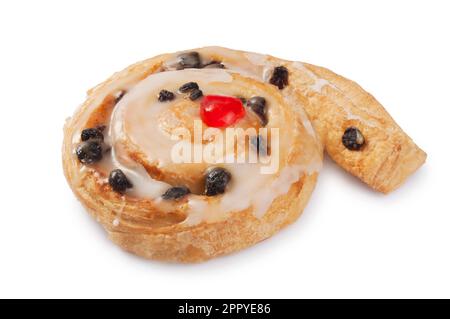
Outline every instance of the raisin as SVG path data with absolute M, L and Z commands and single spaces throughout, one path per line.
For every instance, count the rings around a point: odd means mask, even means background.
M 201 61 L 200 56 L 198 52 L 185 52 L 187 53 L 183 53 L 178 56 L 178 64 L 177 69 L 180 70 L 188 68 L 201 68 Z
M 197 83 L 195 82 L 190 82 L 183 84 L 179 89 L 179 91 L 182 93 L 186 93 L 191 91 L 195 89 L 199 89 L 199 87 Z
M 268 120 L 267 119 L 267 114 L 266 102 L 265 98 L 258 96 L 256 96 L 249 99 L 246 104 L 260 119 L 263 126 L 267 125 Z
M 206 175 L 205 186 L 205 194 L 208 196 L 214 196 L 219 194 L 223 194 L 231 178 L 231 174 L 223 168 L 218 167 L 212 169 L 208 171 Z
M 133 186 L 124 173 L 119 169 L 114 169 L 116 170 L 111 171 L 108 181 L 113 190 L 119 193 L 124 193 L 128 188 L 132 188 Z
M 183 186 L 176 186 L 178 187 L 173 187 L 167 190 L 162 196 L 163 199 L 166 200 L 176 200 L 181 198 L 185 196 L 190 193 L 190 191 L 187 187 Z
M 281 90 L 282 89 L 288 85 L 288 79 L 289 73 L 287 68 L 283 66 L 277 66 L 279 67 L 275 67 L 271 77 L 269 81 L 272 84 L 276 86 Z
M 161 90 L 158 97 L 158 101 L 162 102 L 169 101 L 173 100 L 175 97 L 174 93 L 171 92 L 166 90 Z
M 363 135 L 360 131 L 360 130 L 354 127 L 350 127 L 345 130 L 345 131 L 342 137 L 342 142 L 345 147 L 350 150 L 360 150 L 365 143 L 365 139 Z
M 203 96 L 203 92 L 199 89 L 194 89 L 191 93 L 189 97 L 190 99 L 190 100 L 194 101 L 198 99 Z
M 101 160 L 103 156 L 102 151 L 102 147 L 100 143 L 96 141 L 87 141 L 79 144 L 76 149 L 76 154 L 80 162 L 84 164 L 91 164 L 97 162 Z
M 104 139 L 103 133 L 102 132 L 101 127 L 97 127 L 99 128 L 92 128 L 84 129 L 81 134 L 81 139 L 83 142 L 93 139 L 91 140 L 96 140 L 103 141 Z

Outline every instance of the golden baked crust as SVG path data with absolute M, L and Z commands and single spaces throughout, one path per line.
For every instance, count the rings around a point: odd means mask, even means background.
M 303 64 L 303 70 L 293 67 L 293 85 L 308 98 L 309 103 L 305 104 L 305 108 L 316 130 L 321 137 L 326 151 L 331 158 L 340 166 L 363 181 L 375 190 L 385 193 L 389 193 L 398 187 L 425 162 L 426 155 L 398 125 L 376 99 L 370 94 L 365 91 L 356 83 L 332 72 L 324 68 L 308 64 Z M 366 145 L 359 151 L 352 151 L 345 148 L 341 141 L 343 133 L 349 126 L 355 126 L 362 132 L 366 139 Z M 314 84 L 311 79 L 315 81 L 326 81 L 319 92 L 311 88 Z
M 255 217 L 252 207 L 239 211 L 230 212 L 223 218 L 213 221 L 206 221 L 193 225 L 184 223 L 188 213 L 182 209 L 163 212 L 156 201 L 115 193 L 105 180 L 105 173 L 94 169 L 84 169 L 74 155 L 75 137 L 79 132 L 79 128 L 100 125 L 110 116 L 115 104 L 115 94 L 121 90 L 128 90 L 151 74 L 166 70 L 166 62 L 174 58 L 174 54 L 164 54 L 135 64 L 114 75 L 88 92 L 88 98 L 64 127 L 63 166 L 65 175 L 74 193 L 94 218 L 101 223 L 113 241 L 126 250 L 146 258 L 180 262 L 198 262 L 245 248 L 269 237 L 282 228 L 296 220 L 303 210 L 314 187 L 319 172 L 304 173 L 284 194 L 277 196 L 262 217 Z M 285 124 L 291 131 L 298 151 L 288 156 L 296 158 L 306 155 L 320 159 L 322 147 L 342 167 L 378 191 L 386 193 L 396 188 L 425 161 L 426 156 L 401 129 L 378 102 L 355 83 L 331 72 L 326 69 L 307 64 L 278 59 L 273 57 L 215 47 L 208 47 L 194 50 L 211 60 L 222 61 L 231 68 L 235 66 L 244 75 L 234 74 L 234 79 L 248 84 L 249 89 L 256 87 L 280 98 L 280 105 L 293 121 Z M 279 92 L 257 81 L 268 82 L 262 73 L 275 66 L 285 66 L 289 71 L 289 85 Z M 350 126 L 358 127 L 366 139 L 364 147 L 358 151 L 350 151 L 342 145 L 342 133 Z M 154 167 L 136 154 L 136 158 L 152 176 L 159 179 L 175 179 L 170 173 L 158 171 L 152 175 Z M 304 108 L 315 129 L 307 127 L 309 122 L 304 113 Z

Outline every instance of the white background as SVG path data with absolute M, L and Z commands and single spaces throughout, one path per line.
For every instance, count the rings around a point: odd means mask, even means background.
M 0 88 L 1 92 L 0 145 L 0 297 L 144 297 L 173 298 L 218 297 L 344 297 L 450 297 L 450 272 L 449 141 L 450 7 L 448 1 L 307 1 L 184 1 L 129 1 L 2 1 L 0 5 Z M 109 241 L 100 226 L 90 218 L 69 190 L 62 172 L 60 155 L 63 122 L 84 99 L 86 90 L 131 63 L 157 54 L 206 45 L 217 45 L 269 54 L 288 59 L 304 61 L 325 66 L 356 81 L 378 98 L 398 122 L 429 155 L 427 163 L 398 190 L 387 196 L 374 192 L 327 160 L 312 198 L 300 220 L 272 238 L 245 251 L 198 265 L 178 265 L 147 261 L 123 252 Z

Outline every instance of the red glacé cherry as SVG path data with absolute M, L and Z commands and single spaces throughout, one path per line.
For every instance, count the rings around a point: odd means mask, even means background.
M 237 98 L 228 96 L 212 95 L 207 95 L 202 99 L 200 107 L 200 115 L 203 122 L 207 125 L 211 127 L 222 128 L 232 125 L 245 116 L 245 109 L 241 100 Z

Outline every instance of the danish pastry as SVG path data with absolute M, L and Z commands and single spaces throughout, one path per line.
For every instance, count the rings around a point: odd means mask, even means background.
M 426 156 L 399 127 L 376 100 L 356 84 L 325 69 L 307 64 L 287 61 L 264 55 L 215 47 L 206 48 L 161 55 L 130 66 L 89 91 L 87 99 L 67 122 L 64 129 L 63 168 L 71 189 L 86 208 L 104 227 L 113 241 L 128 251 L 147 258 L 181 262 L 197 262 L 245 248 L 267 238 L 299 217 L 312 192 L 321 166 L 324 149 L 338 164 L 373 188 L 386 193 L 397 187 L 424 162 Z

